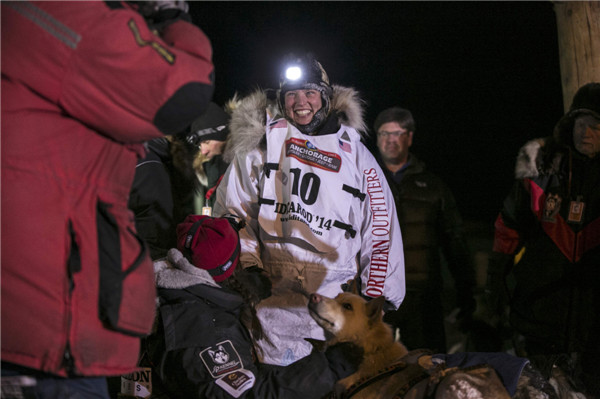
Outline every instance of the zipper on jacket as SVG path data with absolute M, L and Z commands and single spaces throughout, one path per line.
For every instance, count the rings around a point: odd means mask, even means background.
M 81 270 L 81 261 L 79 248 L 76 239 L 76 235 L 70 220 L 69 222 L 69 230 L 71 246 L 69 257 L 67 261 L 68 289 L 67 296 L 66 332 L 67 336 L 66 343 L 61 366 L 65 369 L 68 375 L 71 375 L 75 369 L 74 360 L 72 356 L 69 339 L 69 333 L 72 321 L 71 307 L 72 301 L 72 294 L 75 287 L 73 275 Z
M 64 368 L 69 376 L 73 374 L 74 368 L 74 361 L 71 354 L 69 342 L 67 340 L 67 344 L 63 355 L 62 368 Z

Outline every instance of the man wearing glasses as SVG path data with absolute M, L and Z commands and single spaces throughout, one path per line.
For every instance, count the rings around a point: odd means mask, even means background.
M 474 268 L 462 230 L 462 221 L 453 195 L 445 183 L 437 176 L 426 170 L 425 164 L 409 152 L 413 139 L 415 124 L 411 111 L 398 107 L 383 110 L 375 119 L 374 130 L 377 134 L 378 159 L 394 196 L 399 221 L 401 226 L 405 259 L 406 287 L 406 297 L 398 311 L 386 314 L 386 321 L 399 330 L 402 342 L 409 348 L 428 348 L 446 353 L 446 337 L 444 329 L 444 311 L 441 298 L 443 287 L 440 248 L 453 278 L 456 290 L 456 305 L 460 310 L 458 314 L 459 327 L 466 328 L 476 307 L 473 292 L 475 281 Z

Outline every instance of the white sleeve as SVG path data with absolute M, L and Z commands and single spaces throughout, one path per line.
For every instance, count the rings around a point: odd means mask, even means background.
M 367 296 L 374 297 L 382 295 L 395 306 L 399 307 L 405 297 L 405 274 L 403 244 L 401 232 L 393 196 L 382 170 L 370 152 L 364 146 L 359 158 L 359 169 L 362 175 L 362 192 L 367 194 L 362 205 L 363 222 L 361 228 L 361 235 L 360 272 L 362 283 L 362 293 Z
M 227 213 L 238 216 L 246 222 L 246 226 L 240 230 L 240 236 L 241 250 L 240 263 L 244 266 L 257 265 L 262 268 L 258 240 L 258 219 L 259 207 L 258 200 L 259 196 L 258 187 L 263 171 L 263 155 L 257 149 L 247 154 L 235 156 L 217 189 L 217 196 L 213 212 L 214 216 L 220 217 Z

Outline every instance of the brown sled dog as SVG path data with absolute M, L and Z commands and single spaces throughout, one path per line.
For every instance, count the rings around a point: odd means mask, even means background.
M 364 349 L 364 358 L 357 372 L 339 381 L 331 397 L 337 398 L 376 399 L 408 398 L 413 399 L 428 397 L 438 399 L 476 398 L 481 399 L 508 399 L 510 396 L 492 367 L 485 365 L 466 369 L 446 368 L 442 365 L 435 365 L 426 349 L 409 352 L 404 345 L 394 340 L 391 328 L 383 322 L 382 311 L 385 299 L 381 297 L 368 301 L 355 294 L 344 292 L 332 299 L 315 293 L 309 296 L 308 310 L 317 323 L 325 330 L 328 345 L 343 342 L 351 342 Z M 524 373 L 521 377 L 515 398 L 558 398 L 545 382 L 543 389 L 534 387 L 531 378 Z

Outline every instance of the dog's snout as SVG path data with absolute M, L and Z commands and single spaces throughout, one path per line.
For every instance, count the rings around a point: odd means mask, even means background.
M 312 294 L 310 294 L 310 302 L 313 303 L 317 303 L 321 302 L 322 298 L 321 295 L 314 293 Z

